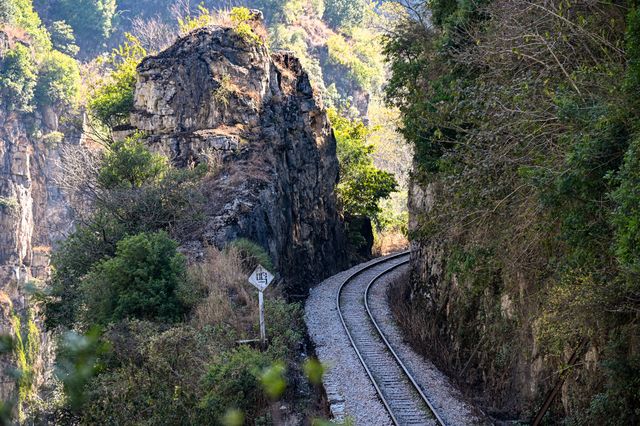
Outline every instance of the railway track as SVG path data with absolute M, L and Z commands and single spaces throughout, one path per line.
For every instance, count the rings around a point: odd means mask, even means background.
M 352 345 L 390 416 L 395 425 L 446 425 L 441 418 L 387 339 L 369 309 L 368 298 L 369 290 L 374 283 L 385 275 L 409 262 L 409 252 L 405 252 L 386 257 L 353 273 L 342 282 L 336 298 L 336 304 L 341 321 Z

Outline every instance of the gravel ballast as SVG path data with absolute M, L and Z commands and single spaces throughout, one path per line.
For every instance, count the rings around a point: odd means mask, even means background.
M 305 320 L 309 334 L 316 347 L 316 353 L 320 361 L 328 367 L 323 383 L 329 400 L 331 412 L 335 420 L 340 421 L 350 418 L 358 425 L 392 425 L 391 420 L 367 374 L 350 343 L 339 317 L 336 305 L 336 299 L 340 286 L 347 277 L 376 261 L 376 260 L 359 265 L 329 278 L 311 289 L 305 308 Z M 447 425 L 483 424 L 479 416 L 475 415 L 473 408 L 462 399 L 460 394 L 444 375 L 431 363 L 416 353 L 403 341 L 401 333 L 393 319 L 386 296 L 390 285 L 405 271 L 407 267 L 400 267 L 374 284 L 370 293 L 369 302 L 372 312 L 389 341 L 441 416 Z M 381 265 L 365 273 L 375 275 L 387 267 Z

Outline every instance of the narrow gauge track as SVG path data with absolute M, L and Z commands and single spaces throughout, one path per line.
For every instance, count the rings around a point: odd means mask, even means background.
M 344 280 L 339 289 L 336 299 L 336 304 L 341 321 L 353 347 L 395 425 L 446 425 L 443 421 L 388 341 L 370 311 L 367 300 L 370 287 L 383 276 L 409 262 L 409 252 L 404 252 L 399 254 L 388 256 L 353 273 Z

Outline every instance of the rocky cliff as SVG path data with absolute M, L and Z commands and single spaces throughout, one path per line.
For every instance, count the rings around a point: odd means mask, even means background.
M 406 331 L 415 345 L 453 378 L 496 420 L 515 420 L 528 421 L 539 408 L 548 392 L 559 381 L 557 371 L 562 371 L 561 366 L 566 366 L 572 354 L 571 348 L 565 351 L 563 359 L 551 359 L 543 355 L 535 335 L 535 320 L 539 314 L 537 283 L 530 280 L 525 270 L 514 274 L 505 270 L 493 270 L 492 265 L 483 265 L 470 276 L 460 270 L 457 262 L 455 243 L 419 238 L 420 229 L 433 213 L 439 198 L 441 182 L 421 183 L 414 181 L 410 185 L 409 208 L 410 213 L 409 230 L 414 237 L 411 244 L 411 282 L 403 295 L 408 307 L 400 315 Z M 557 411 L 570 410 L 574 396 L 569 391 L 568 383 L 585 378 L 572 376 L 568 378 L 552 409 Z M 582 351 L 580 355 L 588 375 L 595 368 L 594 353 Z
M 175 166 L 188 167 L 207 162 L 216 168 L 215 176 L 202 187 L 208 201 L 206 223 L 197 240 L 185 245 L 195 252 L 205 243 L 220 247 L 237 238 L 248 238 L 267 248 L 291 295 L 304 293 L 309 285 L 337 270 L 345 261 L 343 227 L 337 211 L 335 188 L 338 178 L 336 142 L 324 110 L 298 60 L 287 52 L 270 52 L 262 42 L 239 34 L 232 28 L 211 27 L 199 29 L 180 39 L 166 51 L 145 59 L 138 68 L 139 76 L 135 92 L 135 109 L 131 116 L 131 126 L 144 132 L 152 149 L 167 155 Z
M 41 282 L 47 279 L 49 272 L 49 254 L 53 245 L 67 234 L 72 226 L 72 216 L 68 202 L 58 184 L 62 161 L 61 146 L 79 144 L 79 136 L 70 129 L 66 129 L 67 137 L 58 130 L 57 119 L 48 120 L 39 112 L 28 114 L 9 112 L 0 105 L 0 304 L 2 311 L 0 334 L 21 335 L 22 340 L 18 342 L 14 355 L 2 361 L 12 367 L 16 365 L 37 382 L 41 381 L 47 359 L 48 344 L 46 335 L 42 334 L 37 307 L 31 302 L 26 289 L 28 285 Z M 7 400 L 14 396 L 15 381 L 7 378 L 0 387 L 0 400 Z M 51 118 L 56 115 L 51 111 L 47 111 Z

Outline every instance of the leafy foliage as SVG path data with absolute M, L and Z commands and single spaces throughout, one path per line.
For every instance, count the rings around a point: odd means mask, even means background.
M 254 18 L 251 11 L 247 8 L 243 7 L 234 7 L 230 13 L 230 18 L 233 24 L 234 31 L 247 42 L 260 45 L 264 43 L 261 38 L 255 31 L 252 25 Z
M 180 33 L 184 35 L 198 28 L 204 27 L 213 23 L 215 19 L 214 15 L 212 15 L 209 9 L 208 9 L 201 4 L 197 6 L 199 14 L 197 17 L 188 16 L 184 18 L 178 18 L 178 22 Z
M 55 50 L 51 50 L 44 58 L 40 66 L 37 84 L 35 88 L 35 97 L 39 105 L 55 105 L 73 107 L 77 105 L 78 101 L 78 95 L 80 88 L 80 71 L 77 63 L 72 57 Z
M 4 5 L 5 22 L 11 24 L 17 28 L 25 31 L 35 51 L 38 55 L 51 50 L 51 43 L 48 32 L 44 27 L 37 12 L 34 10 L 32 0 L 4 0 L 5 6 Z
M 340 182 L 337 189 L 344 211 L 348 214 L 354 216 L 366 216 L 375 219 L 380 212 L 379 201 L 386 198 L 396 190 L 397 183 L 393 174 L 378 169 L 374 166 L 372 157 L 373 147 L 366 142 L 368 130 L 360 120 L 352 120 L 339 116 L 335 110 L 330 110 L 329 115 L 337 141 L 337 153 L 340 164 Z
M 0 93 L 2 94 L 3 102 L 10 109 L 22 111 L 29 111 L 33 108 L 31 102 L 33 98 L 36 84 L 36 65 L 33 60 L 30 50 L 22 44 L 17 44 L 14 48 L 8 51 L 0 63 Z
M 165 232 L 143 233 L 123 239 L 117 243 L 115 256 L 99 263 L 93 267 L 91 271 L 82 281 L 82 291 L 85 302 L 88 323 L 104 325 L 128 318 L 133 318 L 165 322 L 179 321 L 187 313 L 188 308 L 179 297 L 180 287 L 184 285 L 186 280 L 185 258 L 176 251 L 177 243 L 169 238 Z
M 267 269 L 273 271 L 274 266 L 270 256 L 264 248 L 248 239 L 242 238 L 233 241 L 228 247 L 237 251 L 242 259 L 244 268 L 250 273 L 259 264 L 260 264 Z
M 363 0 L 325 0 L 325 6 L 324 17 L 330 25 L 331 25 L 335 28 L 348 27 L 360 24 L 364 17 L 364 13 L 368 5 L 367 1 Z
M 596 375 L 575 368 L 578 379 L 567 388 L 577 413 L 594 403 L 601 411 L 585 423 L 600 423 L 602 412 L 609 412 L 611 422 L 628 423 L 617 407 L 624 406 L 635 397 L 612 381 L 611 354 L 601 350 L 616 340 L 634 347 L 637 314 L 637 103 L 638 24 L 635 2 L 421 1 L 386 39 L 386 52 L 393 71 L 387 88 L 387 99 L 403 112 L 402 132 L 415 148 L 416 180 L 434 201 L 432 209 L 418 217 L 413 239 L 438 243 L 445 253 L 451 278 L 462 284 L 446 331 L 434 325 L 443 319 L 427 320 L 421 333 L 459 355 L 446 350 L 448 359 L 468 359 L 474 353 L 473 370 L 457 363 L 449 368 L 466 372 L 465 381 L 475 381 L 494 391 L 494 401 L 514 397 L 507 384 L 499 378 L 527 355 L 526 339 L 518 333 L 515 324 L 534 324 L 531 331 L 542 352 L 554 360 L 554 368 L 564 368 L 562 355 L 585 338 L 606 358 Z M 631 355 L 617 354 L 615 365 L 634 365 Z M 537 295 L 522 304 L 513 288 Z M 413 301 L 416 319 L 427 301 Z M 619 382 L 633 383 L 638 377 L 631 374 Z M 464 274 L 458 265 L 469 265 L 472 274 Z M 499 356 L 495 348 L 511 348 Z M 514 351 L 514 340 L 525 339 Z M 526 276 L 525 284 L 514 277 Z M 429 15 L 434 25 L 426 24 Z
M 82 407 L 87 397 L 85 386 L 95 375 L 102 371 L 104 367 L 100 361 L 100 357 L 109 351 L 109 345 L 100 340 L 101 334 L 100 329 L 95 327 L 83 336 L 71 331 L 65 333 L 58 346 L 56 360 L 56 375 L 63 383 L 65 392 L 69 399 L 70 408 L 77 410 Z
M 253 349 L 244 346 L 237 349 L 221 354 L 218 360 L 209 367 L 209 371 L 205 377 L 205 384 L 207 391 L 201 403 L 201 407 L 206 410 L 211 419 L 220 419 L 228 408 L 239 409 L 249 417 L 256 417 L 256 408 L 264 404 L 261 400 L 264 398 L 262 388 L 260 384 L 260 375 L 270 364 L 270 360 L 265 354 Z
M 64 21 L 70 25 L 73 29 L 83 50 L 92 50 L 102 45 L 107 38 L 111 35 L 113 28 L 113 23 L 116 11 L 116 0 L 55 0 L 52 10 L 54 19 L 60 21 Z
M 68 237 L 52 255 L 53 274 L 51 284 L 51 296 L 47 302 L 47 327 L 54 328 L 61 326 L 69 327 L 78 322 L 88 325 L 83 318 L 84 302 L 81 296 L 82 282 L 95 265 L 115 256 L 118 242 L 128 235 L 136 235 L 143 232 L 154 233 L 159 230 L 165 230 L 175 236 L 185 238 L 193 228 L 199 226 L 202 216 L 202 196 L 198 189 L 198 183 L 206 171 L 202 168 L 191 170 L 177 170 L 170 168 L 164 158 L 150 152 L 135 136 L 124 141 L 113 144 L 113 148 L 106 156 L 101 168 L 96 172 L 95 184 L 90 184 L 90 189 L 97 198 L 94 212 Z
M 105 190 L 118 189 L 127 189 L 140 188 L 146 184 L 160 181 L 169 170 L 168 162 L 165 156 L 151 153 L 138 136 L 126 137 L 123 141 L 117 141 L 112 144 L 110 152 L 106 155 L 98 176 L 98 182 Z
M 111 73 L 104 78 L 93 93 L 89 102 L 89 107 L 97 119 L 106 126 L 111 128 L 127 122 L 129 114 L 133 108 L 135 83 L 137 78 L 136 67 L 147 54 L 146 50 L 141 46 L 140 41 L 131 35 L 127 35 L 127 41 L 113 51 L 107 62 L 113 69 Z
M 73 30 L 73 28 L 64 21 L 54 21 L 51 26 L 51 39 L 54 49 L 59 51 L 72 57 L 74 57 L 79 53 L 79 48 L 76 43 L 76 39 Z

